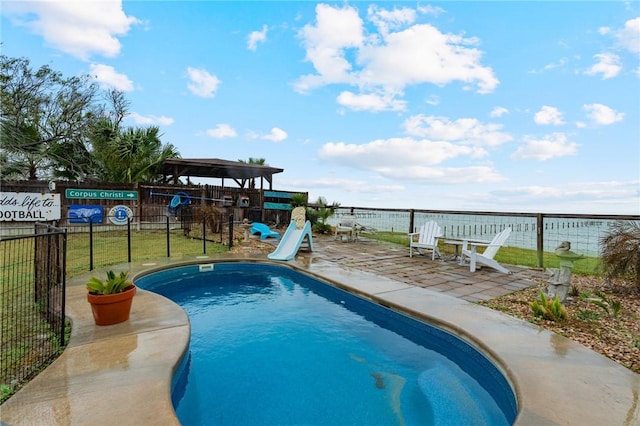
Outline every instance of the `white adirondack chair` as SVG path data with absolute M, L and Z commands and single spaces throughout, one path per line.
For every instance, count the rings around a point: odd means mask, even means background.
M 334 233 L 334 239 L 338 239 L 342 240 L 342 236 L 346 235 L 349 241 L 357 241 L 357 230 L 356 215 L 345 215 L 341 217 L 340 222 L 336 225 Z
M 509 226 L 495 236 L 492 241 L 488 242 L 470 241 L 469 244 L 470 248 L 464 247 L 463 246 L 462 253 L 463 260 L 465 257 L 469 258 L 470 264 L 470 271 L 475 272 L 477 263 L 485 265 L 506 274 L 512 273 L 493 259 L 496 254 L 509 237 L 512 230 Z M 477 250 L 479 246 L 487 248 L 480 254 Z
M 432 254 L 432 260 L 435 260 L 436 255 L 440 258 L 440 253 L 437 245 L 439 237 L 442 237 L 442 231 L 439 225 L 434 221 L 428 221 L 419 228 L 419 232 L 410 233 L 408 234 L 410 246 L 410 257 L 413 257 L 413 250 L 416 249 L 418 253 L 423 254 L 422 250 L 431 250 Z

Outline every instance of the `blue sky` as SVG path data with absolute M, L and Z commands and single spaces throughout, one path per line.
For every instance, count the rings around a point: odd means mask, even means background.
M 312 200 L 320 196 L 345 206 L 527 212 L 640 214 L 640 3 L 628 1 L 582 2 L 443 2 L 141 1 L 2 1 L 2 53 L 11 57 L 29 57 L 33 68 L 46 64 L 68 76 L 89 73 L 105 88 L 122 89 L 131 103 L 127 126 L 159 125 L 164 141 L 176 145 L 183 158 L 220 158 L 230 160 L 261 158 L 285 171 L 274 176 L 274 190 L 308 191 Z

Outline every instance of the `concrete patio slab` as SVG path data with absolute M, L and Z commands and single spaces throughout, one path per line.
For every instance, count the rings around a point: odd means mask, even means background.
M 528 323 L 469 302 L 508 293 L 533 284 L 540 271 L 513 268 L 513 274 L 504 275 L 486 268 L 474 273 L 454 262 L 433 261 L 421 256 L 409 258 L 408 249 L 362 240 L 355 243 L 332 242 L 328 239 L 314 238 L 315 252 L 300 252 L 293 261 L 279 263 L 325 279 L 332 284 L 394 309 L 431 323 L 451 332 L 480 349 L 500 368 L 511 383 L 520 406 L 516 425 L 619 425 L 630 426 L 640 424 L 640 376 L 577 343 Z M 9 425 L 37 424 L 80 425 L 179 425 L 171 404 L 171 380 L 189 342 L 189 321 L 183 310 L 162 296 L 143 290 L 135 297 L 130 321 L 107 327 L 94 326 L 86 299 L 84 284 L 89 277 L 103 272 L 97 271 L 68 280 L 67 311 L 73 323 L 71 340 L 68 347 L 56 361 L 0 407 L 0 421 Z M 109 269 L 129 271 L 133 277 L 164 267 L 211 261 L 267 261 L 266 255 L 237 255 L 201 256 L 176 260 L 163 259 L 116 266 Z

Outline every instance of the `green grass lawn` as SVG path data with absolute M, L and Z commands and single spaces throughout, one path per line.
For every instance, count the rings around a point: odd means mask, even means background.
M 128 262 L 127 247 L 127 236 L 126 231 L 103 233 L 94 233 L 93 250 L 93 265 L 95 269 L 118 263 L 124 263 Z M 131 231 L 131 261 L 139 261 L 156 258 L 167 257 L 167 233 L 163 231 L 147 231 L 141 232 Z M 88 234 L 69 234 L 67 245 L 67 276 L 71 277 L 80 273 L 89 271 L 90 257 L 89 239 Z M 183 235 L 181 230 L 170 231 L 169 238 L 170 258 L 179 258 L 186 256 L 200 255 L 204 253 L 203 240 L 190 238 Z M 228 251 L 228 247 L 218 243 L 206 241 L 206 254 L 222 253 Z

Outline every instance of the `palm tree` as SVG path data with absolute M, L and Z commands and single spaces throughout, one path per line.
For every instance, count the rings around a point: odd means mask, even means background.
M 245 161 L 241 159 L 238 160 L 239 162 L 252 165 L 258 165 L 267 166 L 266 161 L 264 158 L 255 158 L 249 157 L 248 161 Z M 251 188 L 249 189 L 255 189 L 255 178 L 251 178 L 249 187 Z
M 316 221 L 313 227 L 313 231 L 323 234 L 331 232 L 331 226 L 327 222 L 328 218 L 333 215 L 340 205 L 339 203 L 335 202 L 329 205 L 327 201 L 324 197 L 320 196 L 315 203 L 315 211 L 312 212 L 311 215 L 316 217 Z
M 628 277 L 634 280 L 636 285 L 640 288 L 640 222 L 632 221 L 616 221 L 605 236 L 600 240 L 601 248 L 601 258 L 603 267 L 608 277 Z
M 156 182 L 159 178 L 161 166 L 165 159 L 181 157 L 175 147 L 169 143 L 163 145 L 160 138 L 159 128 L 155 125 L 144 128 L 132 128 L 118 129 L 110 120 L 104 119 L 94 132 L 93 141 L 94 155 L 100 166 L 102 179 L 106 181 L 127 183 L 142 182 Z

